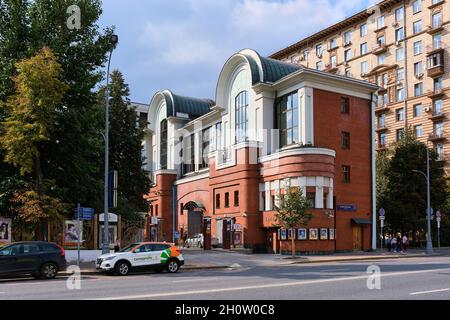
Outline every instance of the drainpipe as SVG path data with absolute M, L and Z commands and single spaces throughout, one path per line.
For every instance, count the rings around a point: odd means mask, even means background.
M 177 212 L 178 208 L 177 191 L 177 187 L 174 182 L 172 187 L 172 191 L 173 199 L 172 204 L 173 208 L 172 227 L 172 242 L 175 243 L 175 235 L 177 223 Z
M 372 92 L 371 107 L 371 156 L 371 168 L 372 166 L 371 175 L 372 184 L 371 188 L 372 192 L 371 191 L 372 197 L 372 250 L 377 250 L 377 221 L 376 217 L 377 201 L 376 178 L 376 161 L 375 138 L 375 96 Z
M 407 130 L 408 126 L 408 106 L 407 102 L 409 97 L 409 91 L 408 70 L 408 40 L 406 17 L 406 2 L 407 1 L 403 0 L 403 4 L 404 16 L 403 20 L 404 38 L 404 51 L 405 57 L 404 61 L 405 79 L 405 99 L 404 103 L 405 117 L 405 131 Z

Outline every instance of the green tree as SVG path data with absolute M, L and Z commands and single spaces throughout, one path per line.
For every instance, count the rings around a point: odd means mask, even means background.
M 36 56 L 22 61 L 16 64 L 18 75 L 14 77 L 15 91 L 1 107 L 6 108 L 8 116 L 2 124 L 3 128 L 0 145 L 5 151 L 5 161 L 19 169 L 22 176 L 29 174 L 34 177 L 35 183 L 33 188 L 19 194 L 16 198 L 19 205 L 19 211 L 24 221 L 36 223 L 45 219 L 59 217 L 61 212 L 64 208 L 60 199 L 49 197 L 46 193 L 46 180 L 41 164 L 41 147 L 42 143 L 49 140 L 53 129 L 53 122 L 56 112 L 56 107 L 61 101 L 67 88 L 65 84 L 59 80 L 61 73 L 61 67 L 52 51 L 45 46 Z
M 40 142 L 40 152 L 42 169 L 52 183 L 52 193 L 64 201 L 73 205 L 78 202 L 94 207 L 98 212 L 102 207 L 102 197 L 103 174 L 102 165 L 104 157 L 103 148 L 104 143 L 101 134 L 103 123 L 102 112 L 97 106 L 97 95 L 94 89 L 104 77 L 102 71 L 111 46 L 109 39 L 113 31 L 110 27 L 102 30 L 98 27 L 97 22 L 102 12 L 101 0 L 0 0 L 0 101 L 5 102 L 14 92 L 14 86 L 11 77 L 16 76 L 15 62 L 34 56 L 42 47 L 49 47 L 55 54 L 61 67 L 61 81 L 68 85 L 68 89 L 56 107 L 57 112 L 53 118 L 53 129 L 48 140 Z M 31 181 L 29 176 L 20 176 L 18 170 L 4 161 L 4 153 L 0 150 L 0 180 L 12 181 L 19 177 L 20 183 L 3 184 L 3 200 L 0 205 L 12 204 L 10 196 L 16 193 L 18 185 L 30 185 Z M 81 10 L 81 29 L 69 30 L 67 26 L 67 8 L 71 5 L 78 5 Z M 0 111 L 0 122 L 10 115 Z M 8 212 L 13 210 L 15 206 L 10 207 L 2 208 Z
M 285 194 L 281 194 L 277 197 L 278 205 L 275 205 L 275 210 L 277 213 L 275 217 L 277 223 L 289 230 L 301 227 L 306 227 L 313 217 L 312 213 L 310 211 L 312 208 L 310 201 L 304 196 L 302 190 L 298 188 L 288 188 Z M 295 247 L 295 237 L 293 236 L 291 240 L 292 250 L 292 255 L 294 258 L 296 254 Z
M 119 178 L 118 191 L 118 206 L 115 210 L 125 218 L 129 220 L 137 217 L 135 213 L 146 211 L 148 206 L 144 200 L 144 195 L 148 193 L 150 186 L 150 180 L 146 171 L 142 168 L 145 160 L 142 156 L 142 142 L 145 134 L 144 130 L 145 126 L 139 123 L 135 108 L 131 106 L 129 98 L 130 91 L 120 71 L 116 70 L 111 73 L 110 94 L 110 165 L 112 170 L 117 170 Z M 103 87 L 99 94 L 100 108 L 104 109 L 105 95 L 105 91 Z
M 392 232 L 413 233 L 415 238 L 418 231 L 423 235 L 426 228 L 426 209 L 427 205 L 426 182 L 423 175 L 412 172 L 416 169 L 426 173 L 426 152 L 427 146 L 423 143 L 417 140 L 411 128 L 406 131 L 402 140 L 392 146 L 392 156 L 386 160 L 388 163 L 385 168 L 384 173 L 386 181 L 386 186 L 378 191 L 380 191 L 378 207 L 384 207 L 387 213 L 386 218 L 387 225 Z M 436 210 L 444 207 L 448 196 L 447 179 L 443 170 L 442 163 L 438 161 L 438 157 L 435 151 L 430 149 L 430 158 L 431 194 L 432 207 Z

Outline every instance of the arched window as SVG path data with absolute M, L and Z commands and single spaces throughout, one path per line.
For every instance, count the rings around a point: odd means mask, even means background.
M 160 169 L 163 170 L 167 170 L 168 168 L 168 129 L 167 120 L 162 120 L 160 126 Z
M 249 140 L 248 139 L 248 104 L 249 106 L 248 97 L 248 91 L 243 91 L 238 94 L 235 100 L 235 109 L 236 115 L 235 119 L 236 125 L 235 127 L 236 131 L 236 141 L 237 143 Z

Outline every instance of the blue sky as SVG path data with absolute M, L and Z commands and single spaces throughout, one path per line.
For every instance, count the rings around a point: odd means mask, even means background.
M 368 7 L 374 0 L 125 0 L 103 0 L 103 15 L 100 21 L 100 26 L 116 26 L 116 31 L 120 38 L 120 43 L 113 56 L 112 67 L 123 72 L 126 80 L 130 85 L 132 101 L 145 103 L 149 103 L 153 94 L 158 90 L 170 89 L 179 94 L 203 98 L 214 98 L 217 79 L 224 62 L 234 53 L 245 48 L 251 48 L 266 56 L 293 43 L 318 30 Z

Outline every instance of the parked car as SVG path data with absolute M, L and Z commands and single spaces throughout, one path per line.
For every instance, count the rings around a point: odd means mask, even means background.
M 65 252 L 63 248 L 56 244 L 47 242 L 21 242 L 3 246 L 0 249 L 0 276 L 23 275 L 27 275 L 29 274 L 36 278 L 43 279 L 52 279 L 56 277 L 58 272 L 66 270 L 67 264 L 65 257 Z
M 114 274 L 124 276 L 128 275 L 131 271 L 145 270 L 149 270 L 153 269 L 159 272 L 165 269 L 170 273 L 175 273 L 179 271 L 180 267 L 184 265 L 184 259 L 181 251 L 172 244 L 166 243 L 153 243 L 135 243 L 128 246 L 117 252 L 103 255 L 97 258 L 96 265 L 97 270 L 110 274 Z
M 192 237 L 186 239 L 185 246 L 187 248 L 193 248 L 197 247 L 199 248 L 203 248 L 204 244 L 204 238 L 203 234 L 197 234 Z
M 214 248 L 218 248 L 220 246 L 219 239 L 216 237 L 212 237 L 211 240 L 211 246 Z

